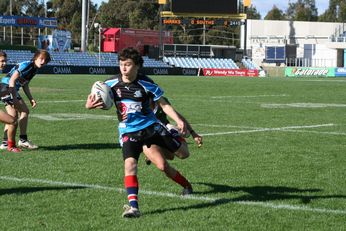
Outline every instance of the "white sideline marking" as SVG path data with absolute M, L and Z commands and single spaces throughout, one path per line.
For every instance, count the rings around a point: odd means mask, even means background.
M 229 201 L 232 203 L 243 205 L 256 206 L 265 207 L 275 209 L 281 209 L 301 211 L 316 212 L 320 213 L 339 214 L 346 214 L 346 210 L 336 210 L 321 208 L 311 208 L 304 206 L 295 206 L 284 204 L 276 204 L 267 202 L 249 201 Z M 78 187 L 83 187 L 93 189 L 105 190 L 110 191 L 116 191 L 121 193 L 125 193 L 124 189 L 120 188 L 90 184 L 76 183 L 72 183 L 57 181 L 46 180 L 42 179 L 20 178 L 8 176 L 0 176 L 0 179 L 9 181 L 26 182 L 39 183 L 52 185 L 56 185 Z M 181 196 L 176 194 L 142 190 L 141 188 L 140 193 L 142 194 L 160 196 L 173 198 L 177 198 L 187 200 L 194 200 L 215 202 L 218 200 L 226 199 L 224 198 L 216 198 L 196 196 L 192 195 L 188 196 Z
M 86 98 L 85 100 L 50 100 L 52 101 L 48 100 L 44 100 L 38 102 L 40 103 L 66 103 L 81 102 L 86 102 Z
M 246 96 L 246 95 L 241 96 L 243 95 L 238 96 L 234 95 L 228 96 L 214 96 L 210 98 L 215 99 L 231 98 L 250 98 L 265 97 L 285 97 L 289 95 L 284 94 L 280 94 L 278 95 L 250 95 Z
M 336 107 L 346 107 L 346 104 L 340 104 L 316 103 L 295 103 L 281 104 L 271 103 L 267 103 L 265 104 L 264 104 L 259 105 L 263 108 L 317 108 Z
M 48 121 L 55 121 L 74 120 L 83 120 L 87 119 L 102 120 L 115 120 L 116 118 L 116 116 L 103 115 L 89 114 L 68 113 L 67 113 L 53 113 L 49 114 L 31 114 L 31 117 L 40 119 Z
M 316 131 L 300 130 L 286 130 L 292 132 L 307 133 L 323 134 L 332 135 L 339 135 L 343 136 L 346 135 L 346 133 L 340 132 L 323 132 L 319 131 L 321 132 Z
M 316 125 L 298 126 L 293 126 L 274 128 L 261 128 L 249 130 L 244 130 L 236 131 L 224 132 L 212 133 L 200 134 L 203 136 L 210 136 L 221 135 L 232 134 L 251 133 L 257 132 L 276 131 L 288 131 L 294 129 L 310 128 L 329 127 L 334 126 L 334 124 L 319 124 L 321 125 Z

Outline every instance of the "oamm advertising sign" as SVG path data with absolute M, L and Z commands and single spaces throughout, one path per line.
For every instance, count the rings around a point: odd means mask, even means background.
M 300 67 L 287 67 L 285 70 L 285 76 L 288 77 L 335 77 L 335 68 L 320 68 Z

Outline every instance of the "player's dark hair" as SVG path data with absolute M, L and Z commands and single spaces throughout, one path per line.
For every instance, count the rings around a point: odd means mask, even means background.
M 0 50 L 0 57 L 4 57 L 7 58 L 7 56 L 6 52 Z
M 51 61 L 51 57 L 48 51 L 44 50 L 37 50 L 34 55 L 32 59 L 32 61 L 34 61 L 39 57 L 42 55 L 45 60 L 45 64 L 49 63 Z
M 122 49 L 118 55 L 118 61 L 124 61 L 128 59 L 134 60 L 133 61 L 134 63 L 140 67 L 142 67 L 144 62 L 144 61 L 140 53 L 137 49 L 130 47 Z

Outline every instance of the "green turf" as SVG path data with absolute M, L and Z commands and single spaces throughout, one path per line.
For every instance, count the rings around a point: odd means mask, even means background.
M 32 93 L 38 102 L 37 108 L 31 110 L 28 136 L 41 147 L 35 151 L 26 150 L 19 154 L 0 151 L 0 230 L 346 230 L 346 103 L 345 99 L 346 79 L 305 78 L 301 79 L 275 78 L 212 78 L 198 77 L 153 76 L 154 80 L 162 86 L 171 102 L 192 124 L 196 131 L 204 136 L 204 147 L 198 148 L 189 138 L 191 157 L 185 160 L 176 160 L 169 162 L 187 176 L 193 185 L 195 192 L 193 197 L 185 199 L 179 196 L 181 189 L 152 165 L 147 167 L 141 157 L 139 165 L 141 219 L 128 220 L 121 217 L 122 207 L 126 202 L 126 195 L 123 190 L 123 160 L 117 142 L 117 134 L 114 110 L 85 110 L 84 103 L 93 81 L 106 79 L 108 76 L 64 75 L 38 75 L 31 83 Z

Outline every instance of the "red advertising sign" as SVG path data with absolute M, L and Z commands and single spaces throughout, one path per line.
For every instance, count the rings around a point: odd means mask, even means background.
M 259 75 L 259 74 L 258 70 L 239 69 L 219 69 L 207 68 L 203 68 L 203 75 L 206 76 L 229 76 L 234 77 L 238 76 L 243 77 L 258 77 Z

